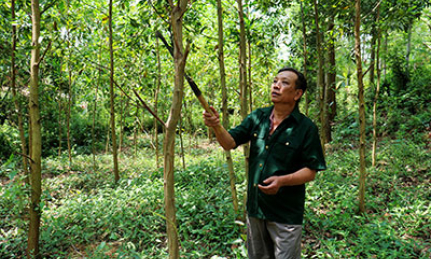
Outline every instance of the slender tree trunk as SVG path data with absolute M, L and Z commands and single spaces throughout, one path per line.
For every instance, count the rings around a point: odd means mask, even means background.
M 243 7 L 242 0 L 237 0 L 240 30 L 239 58 L 240 87 L 240 112 L 242 119 L 245 119 L 248 114 L 247 86 L 247 78 L 246 65 L 247 61 L 246 52 L 246 41 L 245 28 Z M 249 144 L 243 144 L 243 150 L 245 158 L 245 172 L 246 178 L 248 181 L 249 169 L 249 155 L 250 151 L 249 148 Z M 245 194 L 244 202 L 247 198 Z
M 29 210 L 30 222 L 29 226 L 27 250 L 26 249 L 27 258 L 40 258 L 39 247 L 40 220 L 42 211 L 40 206 L 41 202 L 41 194 L 42 190 L 41 185 L 41 149 L 42 145 L 41 140 L 41 126 L 39 104 L 39 70 L 40 48 L 39 42 L 40 32 L 40 9 L 38 0 L 31 0 L 32 20 L 32 42 L 30 71 L 30 93 L 29 106 L 31 135 L 30 150 L 31 148 L 30 175 L 31 194 Z
M 72 161 L 71 142 L 70 123 L 71 112 L 72 94 L 72 88 L 71 73 L 72 73 L 70 65 L 70 61 L 69 60 L 68 71 L 68 82 L 69 86 L 68 97 L 68 102 L 66 118 L 67 128 L 67 145 L 68 149 L 69 165 L 69 170 L 71 170 L 72 165 Z M 71 56 L 68 57 L 71 58 Z
M 19 131 L 20 140 L 21 144 L 21 150 L 22 154 L 27 155 L 26 141 L 23 123 L 21 107 L 18 101 L 17 93 L 16 80 L 15 57 L 17 38 L 16 32 L 15 17 L 15 0 L 12 0 L 11 4 L 12 18 L 13 23 L 12 28 L 12 43 L 11 66 L 11 78 L 12 90 L 15 108 L 17 115 Z M 28 173 L 28 169 L 27 158 L 24 156 L 22 156 L 23 169 L 25 176 L 25 182 L 29 184 Z
M 180 127 L 179 131 L 180 143 L 181 152 L 180 157 L 181 157 L 183 166 L 183 170 L 187 169 L 186 168 L 185 157 L 184 147 L 183 138 L 183 133 L 182 135 L 183 129 L 183 120 L 181 115 L 180 118 Z
M 95 171 L 97 167 L 96 154 L 96 137 L 95 128 L 97 116 L 97 109 L 98 93 L 99 83 L 99 78 L 97 82 L 96 84 L 95 95 L 95 97 L 93 110 L 93 114 L 92 133 L 92 145 L 93 163 L 93 168 Z M 100 79 L 100 69 L 99 71 L 99 77 Z
M 322 147 L 325 154 L 325 143 L 327 143 L 325 131 L 326 127 L 327 127 L 325 118 L 326 110 L 325 94 L 326 90 L 325 91 L 324 76 L 324 62 L 322 50 L 322 42 L 320 29 L 319 22 L 319 17 L 317 0 L 314 0 L 315 21 L 316 27 L 316 37 L 317 37 L 316 41 L 318 56 L 318 78 L 317 80 L 318 84 L 318 88 L 320 92 L 319 99 L 320 114 L 321 130 L 321 135 L 320 133 Z
M 228 99 L 227 95 L 226 78 L 224 60 L 224 51 L 223 18 L 223 10 L 221 0 L 217 0 L 218 27 L 218 43 L 219 47 L 218 50 L 218 56 L 220 72 L 220 76 L 222 93 L 222 109 L 223 123 L 223 127 L 227 129 L 229 128 L 229 117 L 227 103 Z M 229 151 L 225 151 L 226 159 L 229 171 L 230 184 L 233 203 L 233 206 L 236 213 L 238 213 L 238 201 L 236 187 L 236 179 L 231 152 Z
M 383 53 L 387 53 L 388 49 L 388 35 L 387 33 L 384 37 L 383 52 Z M 386 80 L 387 74 L 387 64 L 385 59 L 383 59 L 382 58 L 383 76 Z M 389 88 L 388 89 L 388 95 L 390 95 Z
M 365 183 L 366 177 L 365 154 L 365 109 L 364 92 L 363 77 L 362 66 L 360 30 L 361 16 L 361 0 L 355 0 L 355 26 L 354 30 L 355 38 L 355 53 L 357 69 L 357 76 L 359 92 L 358 94 L 359 108 L 359 115 L 360 135 L 359 144 L 360 166 L 359 189 L 359 211 L 364 214 L 365 210 Z
M 247 70 L 248 72 L 247 79 L 248 79 L 246 87 L 247 87 L 248 97 L 249 111 L 251 112 L 253 109 L 253 102 L 252 83 L 252 57 L 251 38 L 251 31 L 250 29 L 249 34 L 250 39 L 247 40 L 247 49 L 248 59 L 246 56 L 246 60 L 248 60 Z M 250 1 L 245 0 L 247 5 L 247 19 L 250 19 L 250 7 L 249 3 Z
M 187 57 L 188 49 L 184 50 L 183 45 L 183 21 L 182 19 L 187 7 L 188 0 L 178 0 L 175 6 L 173 0 L 169 0 L 171 10 L 170 17 L 173 39 L 173 47 L 175 74 L 174 86 L 172 102 L 166 128 L 166 135 L 164 141 L 164 185 L 165 209 L 167 229 L 168 243 L 169 259 L 179 259 L 179 245 L 176 214 L 175 201 L 174 177 L 175 139 L 176 130 L 181 112 L 183 95 L 185 66 Z
M 112 124 L 111 120 L 113 119 L 111 117 L 107 132 L 106 141 L 105 149 L 105 153 L 109 153 L 110 149 L 109 150 L 110 144 L 110 133 L 111 133 L 110 129 Z
M 116 141 L 115 118 L 115 113 L 114 90 L 114 63 L 113 42 L 112 19 L 112 8 L 113 4 L 111 0 L 109 2 L 109 38 L 110 60 L 110 103 L 111 123 L 112 145 L 113 160 L 114 170 L 114 179 L 116 183 L 120 179 L 118 165 L 117 145 Z
M 303 73 L 305 78 L 307 78 L 307 66 L 308 60 L 307 43 L 306 26 L 305 21 L 305 17 L 303 5 L 302 1 L 301 0 L 300 4 L 302 20 L 302 26 L 303 46 Z M 309 108 L 308 91 L 306 91 L 304 95 L 305 109 L 305 113 L 308 117 L 309 113 Z
M 377 35 L 376 62 L 377 77 L 377 81 L 374 100 L 373 105 L 373 135 L 372 156 L 372 166 L 376 168 L 377 154 L 377 105 L 379 97 L 380 89 L 381 78 L 380 59 L 381 34 L 381 30 L 379 26 L 376 35 Z M 380 4 L 377 8 L 376 22 L 377 24 L 379 23 L 380 13 Z
M 69 170 L 71 170 L 72 164 L 71 140 L 70 131 L 70 119 L 71 115 L 72 95 L 72 73 L 71 62 L 72 54 L 70 40 L 70 30 L 69 26 L 67 26 L 67 30 L 68 48 L 69 54 L 67 66 L 68 68 L 68 104 L 66 116 L 67 130 L 67 144 L 68 148 L 69 164 Z M 69 1 L 67 1 L 67 9 L 68 23 L 69 21 Z
M 371 34 L 370 52 L 370 59 L 369 78 L 371 86 L 374 86 L 375 72 L 376 52 L 376 44 L 377 34 L 376 27 L 378 26 L 377 23 L 377 14 L 376 14 L 374 22 L 372 26 Z
M 405 67 L 405 72 L 407 76 L 407 77 L 409 81 L 410 74 L 410 70 L 409 72 L 410 66 L 409 67 L 410 60 L 411 48 L 412 32 L 413 24 L 413 20 L 411 20 L 408 25 L 407 38 L 406 56 L 405 58 L 406 62 Z M 405 88 L 407 86 L 404 86 L 404 90 Z
M 136 112 L 135 117 L 136 117 L 135 121 L 134 134 L 134 152 L 135 158 L 137 155 L 137 150 L 138 146 L 137 135 L 139 124 L 139 108 L 140 106 L 138 101 L 136 101 Z
M 97 167 L 96 154 L 96 137 L 95 128 L 97 117 L 97 109 L 98 95 L 98 91 L 100 82 L 101 74 L 101 70 L 102 69 L 98 68 L 98 76 L 96 84 L 95 94 L 93 112 L 92 134 L 92 143 L 93 163 L 93 167 L 95 171 Z M 101 44 L 99 50 L 98 61 L 99 65 L 101 64 L 102 46 Z
M 58 140 L 59 144 L 58 151 L 58 155 L 60 158 L 62 151 L 62 111 L 62 96 L 61 87 L 59 87 L 58 90 Z
M 119 152 L 122 152 L 123 140 L 123 135 L 124 123 L 123 125 L 124 117 L 124 102 L 123 93 L 120 93 L 120 116 L 119 120 L 120 124 L 119 143 Z
M 334 121 L 336 114 L 336 69 L 335 46 L 335 41 L 336 41 L 334 29 L 335 27 L 335 15 L 332 15 L 330 18 L 328 29 L 331 33 L 328 42 L 328 58 L 329 68 L 327 72 L 326 97 L 326 101 L 325 105 L 326 109 L 325 124 L 326 125 L 325 132 L 326 137 L 325 138 L 327 142 L 332 141 L 332 125 Z
M 156 45 L 157 65 L 157 75 L 156 90 L 154 94 L 154 112 L 157 116 L 158 114 L 158 98 L 161 85 L 161 65 L 160 54 L 159 43 L 159 39 L 160 38 L 156 37 Z M 156 118 L 154 118 L 154 141 L 155 145 L 156 163 L 157 168 L 159 168 L 159 146 L 158 141 L 159 143 L 158 136 L 158 123 Z
M 237 0 L 238 8 L 239 19 L 240 31 L 239 57 L 239 62 L 240 84 L 240 94 L 241 108 L 240 112 L 243 119 L 248 115 L 248 111 L 247 88 L 247 71 L 246 67 L 247 67 L 246 44 L 246 38 L 245 29 L 244 16 L 242 0 Z

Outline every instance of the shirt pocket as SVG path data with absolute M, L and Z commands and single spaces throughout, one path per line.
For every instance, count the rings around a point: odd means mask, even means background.
M 262 131 L 253 131 L 251 135 L 251 139 L 250 146 L 251 144 L 250 151 L 250 157 L 257 157 L 262 154 L 263 150 L 264 152 L 265 142 L 265 133 Z
M 299 144 L 296 139 L 291 136 L 281 136 L 275 141 L 272 153 L 273 157 L 275 161 L 274 161 L 277 165 L 277 167 L 284 171 L 285 170 L 290 171 L 295 165 L 299 160 L 299 148 L 300 150 Z

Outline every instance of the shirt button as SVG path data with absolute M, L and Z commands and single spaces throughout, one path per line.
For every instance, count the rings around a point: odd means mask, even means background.
M 257 184 L 256 183 L 252 186 L 257 187 Z
M 258 165 L 261 167 L 264 165 L 260 164 Z
M 288 142 L 286 142 L 285 145 L 288 146 L 291 144 Z
M 267 146 L 266 144 L 265 149 L 267 149 L 268 151 L 269 147 L 268 144 Z
M 252 135 L 255 137 L 257 137 L 257 134 L 255 133 Z

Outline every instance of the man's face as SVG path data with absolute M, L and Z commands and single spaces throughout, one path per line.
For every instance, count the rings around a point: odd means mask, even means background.
M 303 91 L 302 89 L 296 89 L 296 84 L 297 76 L 294 72 L 290 71 L 282 71 L 275 77 L 271 87 L 271 100 L 275 105 L 275 103 L 286 104 L 294 104 L 299 100 L 302 95 Z

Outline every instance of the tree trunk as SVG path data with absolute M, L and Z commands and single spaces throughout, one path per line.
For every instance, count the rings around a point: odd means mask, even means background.
M 70 29 L 68 25 L 67 27 L 68 50 L 69 52 L 68 63 L 67 68 L 68 66 L 68 104 L 66 116 L 67 130 L 67 145 L 68 149 L 69 165 L 68 169 L 71 170 L 72 164 L 71 140 L 70 133 L 70 119 L 71 115 L 72 95 L 72 73 L 71 62 L 72 54 L 70 40 Z M 67 16 L 69 16 L 69 5 L 69 1 L 67 1 Z M 69 23 L 69 17 L 68 18 L 67 17 Z
M 181 112 L 183 94 L 185 67 L 188 49 L 184 50 L 183 45 L 183 23 L 182 19 L 187 7 L 188 0 L 179 0 L 175 6 L 173 0 L 169 0 L 171 11 L 170 18 L 173 38 L 175 77 L 173 94 L 171 106 L 166 128 L 166 135 L 164 141 L 164 187 L 165 209 L 167 229 L 169 258 L 171 259 L 175 259 L 179 258 L 179 246 L 175 202 L 174 176 L 175 142 L 175 138 L 176 130 Z
M 220 78 L 222 93 L 222 107 L 223 127 L 227 129 L 229 128 L 229 117 L 227 105 L 228 99 L 227 94 L 226 79 L 224 59 L 224 51 L 223 18 L 223 10 L 221 0 L 217 0 L 218 27 L 218 46 L 219 44 L 218 52 L 218 56 L 220 72 Z M 231 191 L 234 210 L 238 214 L 238 201 L 236 187 L 236 178 L 234 170 L 232 157 L 230 150 L 225 151 L 226 159 L 228 165 L 230 182 Z
M 160 89 L 161 83 L 161 65 L 160 54 L 159 43 L 159 39 L 160 38 L 156 37 L 156 45 L 157 65 L 157 77 L 156 90 L 154 94 L 154 112 L 157 116 L 158 114 L 158 97 Z M 156 163 L 157 168 L 159 168 L 159 159 L 158 130 L 158 123 L 156 118 L 154 118 L 154 141 L 155 145 Z
M 355 53 L 357 69 L 358 90 L 359 112 L 359 117 L 360 133 L 359 146 L 360 166 L 359 189 L 359 211 L 364 214 L 365 210 L 365 182 L 366 176 L 365 153 L 365 109 L 364 92 L 363 75 L 362 68 L 361 45 L 360 33 L 361 11 L 361 0 L 355 0 L 355 26 L 354 30 L 355 38 Z
M 316 27 L 316 35 L 317 39 L 316 40 L 318 56 L 318 74 L 317 78 L 318 88 L 320 92 L 319 99 L 320 114 L 321 130 L 320 128 L 321 133 L 320 135 L 323 151 L 325 154 L 325 143 L 327 143 L 325 131 L 327 127 L 325 118 L 326 112 L 325 90 L 324 77 L 324 69 L 323 71 L 324 62 L 322 50 L 322 42 L 320 29 L 319 24 L 319 16 L 318 9 L 317 0 L 314 0 L 315 21 Z
M 239 19 L 240 31 L 239 57 L 239 62 L 240 84 L 239 86 L 240 90 L 240 103 L 241 107 L 240 114 L 243 119 L 248 115 L 247 84 L 247 72 L 246 68 L 247 64 L 246 47 L 246 38 L 245 29 L 244 16 L 242 0 L 237 0 L 238 8 Z
M 335 41 L 336 41 L 334 29 L 335 27 L 335 17 L 336 16 L 332 15 L 329 22 L 328 31 L 331 32 L 328 42 L 328 60 L 329 68 L 327 72 L 326 97 L 326 101 L 325 105 L 326 110 L 325 123 L 326 128 L 325 129 L 326 141 L 328 142 L 332 141 L 332 125 L 334 121 L 336 114 L 336 69 L 335 46 Z
M 59 142 L 58 151 L 58 155 L 60 158 L 62 151 L 62 96 L 61 87 L 59 87 L 58 90 L 58 144 Z
M 307 66 L 308 60 L 307 43 L 306 26 L 305 21 L 305 17 L 302 0 L 300 3 L 302 22 L 302 26 L 303 46 L 303 73 L 305 78 L 307 78 Z M 305 109 L 305 113 L 308 117 L 309 113 L 309 107 L 308 92 L 310 91 L 306 91 L 304 94 Z
M 186 170 L 185 155 L 184 149 L 183 136 L 182 131 L 183 133 L 183 121 L 182 117 L 184 116 L 180 116 L 180 126 L 179 130 L 180 144 L 180 155 L 182 162 L 184 172 Z
M 21 107 L 18 101 L 17 95 L 16 78 L 15 59 L 15 55 L 17 39 L 16 32 L 16 26 L 17 25 L 13 24 L 12 29 L 12 42 L 11 65 L 11 78 L 12 90 L 15 108 L 17 115 L 19 131 L 20 140 L 21 144 L 21 150 L 22 154 L 27 155 L 26 141 L 23 123 Z M 25 175 L 25 182 L 29 184 L 28 173 L 28 169 L 27 158 L 24 156 L 22 156 L 23 167 L 23 171 Z M 12 21 L 15 21 L 15 0 L 12 0 L 11 5 L 12 17 Z
M 409 21 L 407 33 L 407 40 L 406 55 L 405 59 L 406 61 L 405 68 L 405 72 L 407 76 L 408 81 L 410 77 L 409 65 L 410 61 L 411 47 L 412 33 L 413 23 L 414 21 L 412 20 L 410 21 Z M 404 86 L 404 89 L 406 89 L 406 86 Z
M 30 168 L 30 177 L 31 193 L 29 211 L 30 222 L 29 226 L 27 250 L 26 249 L 27 258 L 40 258 L 39 249 L 39 243 L 40 221 L 42 211 L 40 206 L 41 202 L 41 149 L 42 145 L 41 140 L 41 126 L 39 104 L 39 70 L 40 48 L 39 42 L 40 32 L 40 9 L 38 0 L 31 0 L 32 20 L 32 42 L 30 71 L 30 91 L 29 106 L 31 135 L 30 150 L 31 155 Z
M 135 158 L 137 155 L 137 151 L 138 145 L 137 136 L 138 128 L 140 123 L 139 122 L 139 108 L 140 106 L 138 101 L 136 101 L 136 110 L 135 119 L 134 136 L 134 152 Z
M 116 183 L 120 179 L 118 167 L 117 145 L 116 141 L 115 118 L 115 113 L 114 90 L 114 63 L 113 42 L 112 19 L 112 0 L 110 0 L 109 3 L 109 38 L 110 60 L 110 103 L 111 123 L 112 145 L 113 160 L 114 170 L 114 179 Z
M 372 156 L 372 166 L 376 168 L 377 154 L 377 105 L 379 97 L 381 79 L 380 58 L 381 35 L 381 30 L 379 25 L 376 33 L 377 37 L 376 59 L 377 81 L 374 100 L 373 105 L 373 135 Z M 380 13 L 380 4 L 377 8 L 376 23 L 377 24 L 379 23 Z
M 92 143 L 93 163 L 93 168 L 95 171 L 97 167 L 96 154 L 96 144 L 95 146 L 96 140 L 95 128 L 97 117 L 97 109 L 98 95 L 98 91 L 100 82 L 101 74 L 101 70 L 102 69 L 98 68 L 98 76 L 96 84 L 95 94 L 93 112 L 92 134 Z M 98 59 L 99 65 L 101 65 L 101 61 L 102 49 L 102 45 L 100 45 Z
M 370 52 L 370 57 L 369 78 L 371 86 L 374 86 L 375 73 L 376 51 L 376 42 L 377 36 L 376 27 L 378 26 L 377 23 L 377 15 L 376 13 L 375 19 L 372 26 L 371 34 Z M 379 4 L 377 8 L 381 5 Z
M 122 151 L 123 141 L 124 122 L 124 98 L 123 93 L 120 93 L 120 116 L 119 121 L 120 125 L 119 142 L 119 152 L 121 152 Z
M 237 0 L 240 30 L 239 58 L 240 76 L 240 112 L 242 119 L 245 119 L 248 114 L 247 86 L 247 76 L 246 65 L 247 61 L 246 52 L 246 41 L 245 28 L 243 7 L 242 0 Z M 245 158 L 245 171 L 246 179 L 248 179 L 249 171 L 249 155 L 250 151 L 249 148 L 249 144 L 243 144 L 243 150 Z M 246 199 L 246 194 L 244 197 L 244 202 Z

